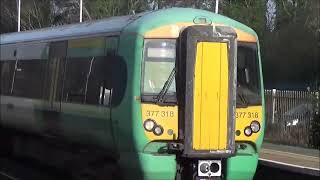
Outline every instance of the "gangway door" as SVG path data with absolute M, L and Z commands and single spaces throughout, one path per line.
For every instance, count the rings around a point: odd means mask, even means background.
M 179 40 L 177 68 L 177 95 L 180 106 L 179 113 L 179 128 L 183 135 L 184 145 L 184 155 L 190 157 L 198 157 L 205 156 L 214 157 L 231 156 L 235 150 L 235 119 L 234 114 L 235 108 L 236 72 L 235 74 L 236 66 L 235 52 L 236 42 L 236 34 L 233 29 L 226 27 L 200 26 L 192 26 L 187 28 L 183 31 Z
M 198 42 L 196 49 L 196 58 L 194 76 L 194 82 L 193 123 L 193 132 L 192 148 L 195 150 L 225 150 L 227 143 L 227 117 L 228 113 L 227 109 L 228 105 L 228 59 L 227 42 Z

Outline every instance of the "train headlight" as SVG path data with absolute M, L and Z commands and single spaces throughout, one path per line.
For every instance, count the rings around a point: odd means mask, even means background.
M 143 125 L 145 130 L 149 132 L 153 131 L 154 128 L 156 124 L 154 120 L 150 119 L 147 119 L 146 122 L 145 120 Z
M 160 125 L 156 125 L 153 130 L 153 133 L 158 136 L 162 135 L 164 131 L 162 127 Z
M 244 134 L 247 136 L 251 136 L 252 135 L 252 131 L 250 126 L 247 126 L 244 130 Z
M 255 133 L 259 132 L 260 128 L 260 123 L 257 121 L 252 121 L 250 125 L 251 130 Z

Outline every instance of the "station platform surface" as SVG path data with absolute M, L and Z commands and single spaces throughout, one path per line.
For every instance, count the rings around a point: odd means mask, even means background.
M 293 146 L 281 145 L 264 142 L 260 154 L 259 163 L 263 165 L 277 168 L 294 172 L 306 174 L 316 176 L 320 176 L 320 151 L 317 149 L 312 149 L 304 148 Z

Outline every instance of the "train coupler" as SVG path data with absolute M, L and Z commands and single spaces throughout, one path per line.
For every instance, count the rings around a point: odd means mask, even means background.
M 183 151 L 184 147 L 185 146 L 181 143 L 171 142 L 167 144 L 168 150 L 169 152 L 174 153 L 178 153 Z

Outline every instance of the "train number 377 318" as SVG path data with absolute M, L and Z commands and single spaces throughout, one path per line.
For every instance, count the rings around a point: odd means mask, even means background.
M 146 111 L 146 116 L 151 117 L 160 117 L 158 116 L 163 117 L 174 117 L 174 111 Z
M 236 118 L 259 118 L 259 113 L 257 112 L 236 112 Z

